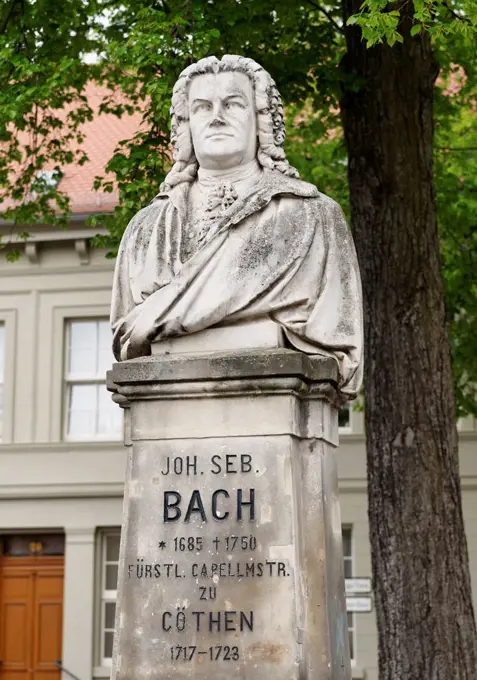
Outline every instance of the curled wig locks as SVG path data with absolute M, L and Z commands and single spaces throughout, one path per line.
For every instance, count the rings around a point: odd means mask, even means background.
M 240 72 L 248 76 L 252 82 L 255 98 L 258 144 L 257 159 L 262 167 L 277 171 L 292 177 L 298 177 L 298 171 L 288 163 L 283 146 L 285 138 L 285 125 L 281 98 L 275 83 L 268 72 L 252 59 L 235 55 L 226 55 L 220 60 L 213 56 L 204 58 L 186 68 L 180 75 L 173 89 L 171 113 L 172 118 L 171 129 L 171 140 L 173 147 L 173 166 L 161 187 L 161 191 L 168 191 L 178 184 L 193 181 L 197 175 L 198 165 L 194 152 L 190 130 L 188 96 L 189 86 L 192 79 L 200 75 L 227 72 Z

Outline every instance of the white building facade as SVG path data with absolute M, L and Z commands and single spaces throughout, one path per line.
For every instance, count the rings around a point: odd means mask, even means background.
M 90 233 L 79 214 L 68 231 L 55 231 L 46 227 L 35 227 L 19 261 L 12 264 L 0 259 L 0 432 L 0 660 L 0 680 L 54 680 L 63 666 L 63 679 L 69 678 L 67 671 L 79 680 L 110 677 L 123 486 L 126 456 L 122 443 L 122 414 L 105 389 L 105 371 L 112 363 L 108 317 L 114 264 L 103 251 L 89 248 Z M 367 577 L 371 576 L 367 516 L 365 450 L 362 412 L 342 414 L 341 441 L 338 456 L 346 577 Z M 471 417 L 460 423 L 460 457 L 465 517 L 474 589 L 477 594 L 477 427 Z M 377 679 L 376 630 L 374 612 L 349 613 L 353 660 L 353 678 Z M 370 601 L 364 592 L 353 605 L 366 609 Z

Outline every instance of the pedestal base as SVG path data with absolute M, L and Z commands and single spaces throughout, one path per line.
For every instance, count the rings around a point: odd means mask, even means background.
M 347 680 L 351 678 L 346 617 L 337 481 L 333 451 L 337 444 L 337 412 L 333 402 L 336 367 L 332 360 L 283 349 L 236 354 L 226 353 L 202 357 L 148 358 L 116 364 L 112 376 L 118 393 L 129 402 L 132 446 L 121 548 L 113 680 L 169 679 L 220 680 Z

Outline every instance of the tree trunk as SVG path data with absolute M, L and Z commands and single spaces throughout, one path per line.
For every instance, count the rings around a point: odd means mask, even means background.
M 427 36 L 409 37 L 410 19 L 403 15 L 404 43 L 390 47 L 382 45 L 367 49 L 357 28 L 346 28 L 347 54 L 342 65 L 346 75 L 359 78 L 356 92 L 345 77 L 342 113 L 349 158 L 349 183 L 351 195 L 351 221 L 361 269 L 364 295 L 365 340 L 365 381 L 369 516 L 373 581 L 378 629 L 380 680 L 475 680 L 477 676 L 477 645 L 471 593 L 467 547 L 462 512 L 451 361 L 446 326 L 432 169 L 433 129 L 432 111 L 434 82 L 438 71 Z M 343 0 L 344 18 L 358 11 L 362 0 Z

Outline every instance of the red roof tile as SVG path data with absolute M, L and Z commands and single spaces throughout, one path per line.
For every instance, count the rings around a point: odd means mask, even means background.
M 139 112 L 132 115 L 125 114 L 120 118 L 112 114 L 98 114 L 99 107 L 104 98 L 109 92 L 106 87 L 101 87 L 93 83 L 89 83 L 84 92 L 92 109 L 95 113 L 93 119 L 82 124 L 81 129 L 84 139 L 81 147 L 88 157 L 88 161 L 82 165 L 72 163 L 61 168 L 64 174 L 59 186 L 60 190 L 68 194 L 72 213 L 105 212 L 110 211 L 117 205 L 119 198 L 117 189 L 110 193 L 92 190 L 95 176 L 105 176 L 109 179 L 114 179 L 114 175 L 106 175 L 105 168 L 119 142 L 130 138 L 139 130 L 142 116 Z M 3 209 L 12 205 L 12 201 L 5 201 L 2 205 Z M 73 144 L 69 147 L 73 151 L 77 150 L 78 146 Z M 45 170 L 53 168 L 46 166 Z

